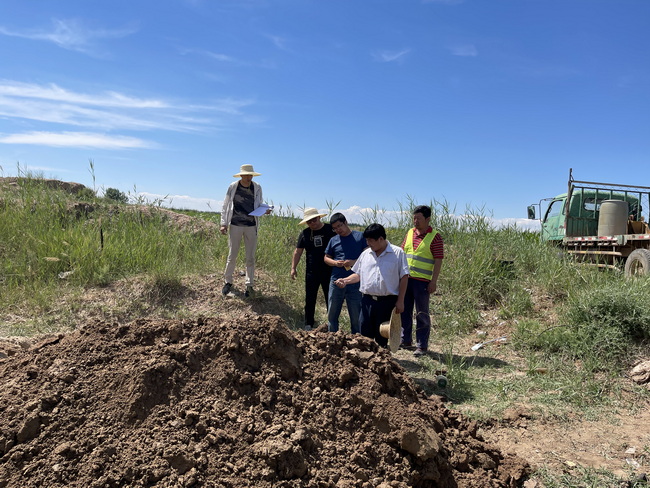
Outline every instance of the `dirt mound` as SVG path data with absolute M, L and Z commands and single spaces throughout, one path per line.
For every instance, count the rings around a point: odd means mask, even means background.
M 527 462 L 486 445 L 476 431 L 476 424 L 449 410 L 416 387 L 404 370 L 373 342 L 360 336 L 314 332 L 291 332 L 277 316 L 243 314 L 235 319 L 200 319 L 192 321 L 139 320 L 126 325 L 94 322 L 71 334 L 54 336 L 26 350 L 20 348 L 0 359 L 0 487 L 116 487 L 120 486 L 275 487 L 502 487 L 517 486 L 529 470 Z
M 66 205 L 66 214 L 71 215 L 78 219 L 85 218 L 92 218 L 98 209 L 102 210 L 110 216 L 123 212 L 129 212 L 137 214 L 142 218 L 162 217 L 170 226 L 178 230 L 197 235 L 216 235 L 219 230 L 219 225 L 206 219 L 191 216 L 155 205 L 145 204 L 129 205 L 107 204 L 103 209 L 96 204 L 91 204 L 84 201 L 79 202 L 75 201 Z M 0 191 L 4 189 L 15 190 L 28 181 L 56 190 L 60 190 L 73 195 L 77 195 L 87 188 L 82 184 L 51 179 L 41 179 L 37 178 L 31 179 L 20 177 L 0 177 Z M 0 206 L 5 201 L 0 197 Z
M 148 217 L 153 216 L 155 213 L 162 214 L 169 224 L 175 228 L 182 231 L 194 234 L 212 235 L 216 235 L 220 226 L 213 222 L 197 217 L 190 216 L 171 210 L 160 207 L 138 206 L 134 207 L 128 206 L 126 210 L 137 211 Z
M 74 194 L 79 193 L 87 187 L 79 183 L 62 181 L 53 179 L 30 179 L 33 181 L 38 181 L 49 188 L 62 190 L 69 193 Z M 0 177 L 0 187 L 5 185 L 10 188 L 17 187 L 22 182 L 29 180 L 29 178 L 17 177 Z

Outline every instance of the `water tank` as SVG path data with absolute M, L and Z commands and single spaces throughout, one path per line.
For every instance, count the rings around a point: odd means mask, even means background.
M 598 236 L 604 236 L 627 234 L 628 207 L 628 203 L 620 200 L 606 200 L 601 203 L 598 224 Z

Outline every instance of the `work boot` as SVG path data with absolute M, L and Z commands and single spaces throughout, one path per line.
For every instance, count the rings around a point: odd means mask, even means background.
M 421 357 L 427 354 L 427 350 L 419 347 L 414 351 L 414 356 L 417 357 Z
M 225 296 L 231 291 L 232 285 L 231 283 L 225 283 L 222 289 L 222 294 Z

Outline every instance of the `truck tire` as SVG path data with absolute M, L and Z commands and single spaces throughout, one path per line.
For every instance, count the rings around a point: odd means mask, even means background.
M 628 257 L 625 264 L 625 276 L 629 278 L 630 277 L 642 276 L 650 274 L 650 250 L 646 249 L 636 249 Z

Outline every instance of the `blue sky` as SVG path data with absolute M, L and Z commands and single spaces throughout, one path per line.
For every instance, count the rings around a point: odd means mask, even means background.
M 255 165 L 267 202 L 297 209 L 307 205 L 325 209 L 328 202 L 340 202 L 338 209 L 353 215 L 366 208 L 397 209 L 399 202 L 445 200 L 459 213 L 478 208 L 505 222 L 524 217 L 526 205 L 564 191 L 570 167 L 576 179 L 650 185 L 650 0 L 129 0 L 65 0 L 3 0 L 0 4 L 0 166 L 5 177 L 17 174 L 17 167 L 93 187 L 88 160 L 94 160 L 96 189 L 113 187 L 153 199 L 168 195 L 175 207 L 219 210 L 227 186 L 242 163 Z

